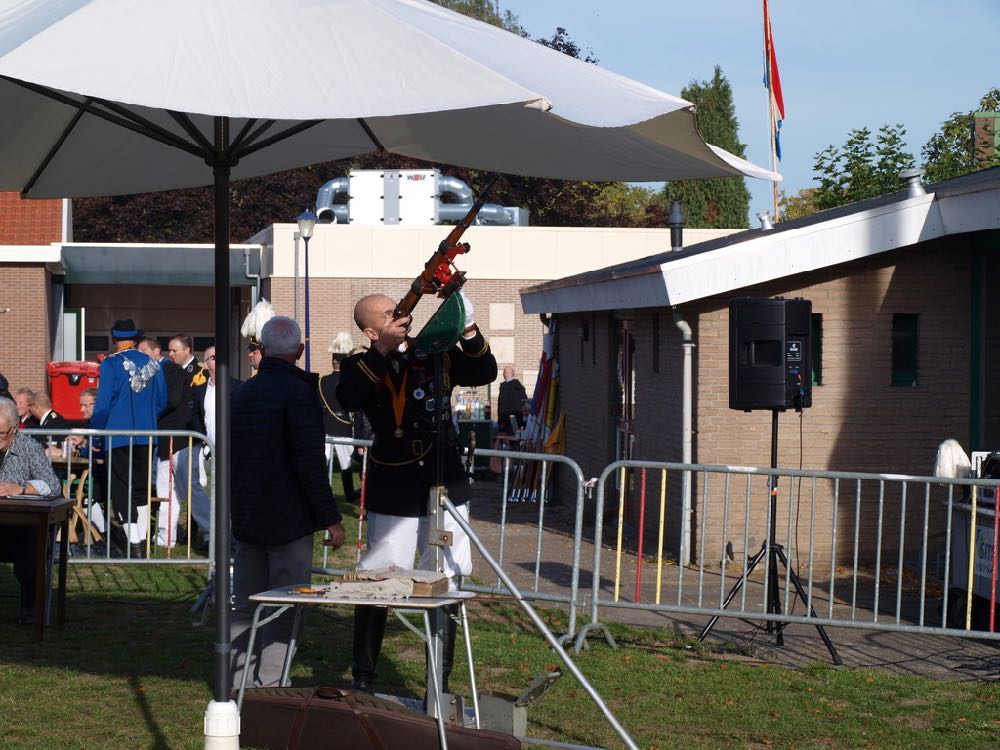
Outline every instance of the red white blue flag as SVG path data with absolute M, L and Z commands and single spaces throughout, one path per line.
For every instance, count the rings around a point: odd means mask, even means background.
M 771 26 L 768 4 L 768 0 L 763 0 L 764 34 L 764 85 L 768 89 L 770 100 L 771 117 L 774 152 L 779 161 L 781 158 L 780 131 L 785 114 L 779 73 Z

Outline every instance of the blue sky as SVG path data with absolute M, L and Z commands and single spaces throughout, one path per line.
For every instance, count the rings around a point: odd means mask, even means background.
M 1000 25 L 1000 0 L 769 0 L 787 117 L 782 130 L 782 188 L 791 194 L 814 184 L 812 167 L 815 154 L 829 145 L 842 145 L 851 129 L 867 126 L 874 131 L 884 123 L 903 123 L 911 152 L 920 160 L 920 148 L 953 112 L 972 110 L 990 86 L 1000 86 L 1000 58 L 996 52 Z M 513 11 L 533 37 L 550 36 L 557 26 L 564 26 L 577 43 L 594 51 L 601 66 L 675 95 L 692 80 L 709 80 L 717 63 L 732 85 L 742 141 L 747 144 L 746 158 L 765 167 L 769 164 L 767 96 L 762 84 L 762 1 L 750 0 L 500 0 L 501 9 Z M 752 194 L 751 215 L 771 208 L 770 184 L 747 179 Z

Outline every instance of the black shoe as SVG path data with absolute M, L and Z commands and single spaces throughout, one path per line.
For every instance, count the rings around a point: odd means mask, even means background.
M 364 692 L 371 695 L 374 695 L 374 688 L 372 678 L 371 676 L 363 675 L 352 678 L 352 688 L 360 692 Z
M 129 543 L 129 557 L 132 559 L 145 559 L 145 542 L 140 542 L 138 543 Z
M 34 625 L 35 623 L 34 607 L 22 607 L 17 620 L 17 624 L 22 625 Z

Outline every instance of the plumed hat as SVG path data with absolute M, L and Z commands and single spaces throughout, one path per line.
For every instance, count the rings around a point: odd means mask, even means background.
M 332 340 L 327 350 L 332 354 L 348 355 L 354 346 L 352 337 L 348 332 L 341 331 Z
M 268 300 L 261 298 L 254 308 L 248 314 L 244 320 L 241 327 L 241 335 L 250 339 L 251 344 L 259 344 L 259 339 L 261 331 L 265 323 L 272 318 L 275 314 L 273 307 Z

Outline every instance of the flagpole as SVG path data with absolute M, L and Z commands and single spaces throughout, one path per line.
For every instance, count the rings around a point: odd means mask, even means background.
M 784 105 L 773 42 L 768 4 L 768 0 L 763 0 L 763 20 L 765 84 L 768 94 L 769 127 L 771 162 L 772 171 L 777 172 L 779 159 L 778 148 L 778 130 L 780 121 L 784 119 Z M 779 194 L 778 181 L 772 183 L 772 216 L 775 223 L 779 220 Z
M 770 113 L 771 153 L 771 168 L 772 172 L 778 172 L 778 163 L 776 149 L 776 139 L 777 125 L 773 103 L 771 103 L 768 108 Z M 775 224 L 779 221 L 779 186 L 777 181 L 772 181 L 772 217 Z M 772 98 L 769 89 L 769 99 Z

